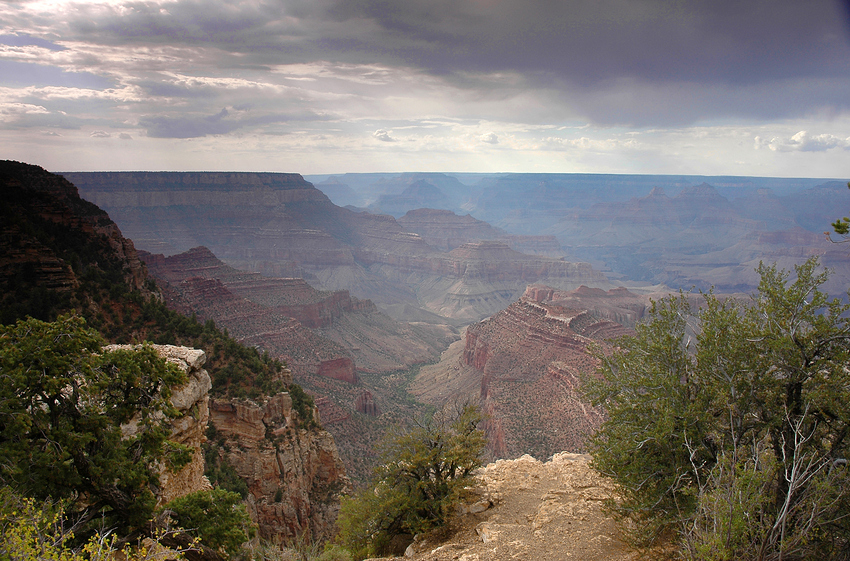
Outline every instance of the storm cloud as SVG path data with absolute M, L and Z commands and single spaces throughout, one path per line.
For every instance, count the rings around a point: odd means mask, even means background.
M 809 138 L 847 138 L 841 129 L 850 110 L 850 32 L 848 3 L 834 0 L 594 0 L 259 0 L 247 3 L 224 0 L 72 1 L 25 0 L 1 5 L 0 9 L 0 107 L 30 104 L 66 116 L 72 88 L 110 102 L 106 109 L 74 112 L 75 122 L 99 121 L 98 129 L 118 136 L 142 128 L 148 138 L 183 139 L 236 134 L 307 135 L 320 144 L 336 137 L 338 147 L 357 144 L 351 135 L 371 135 L 389 150 L 397 137 L 386 131 L 404 129 L 405 149 L 434 147 L 451 132 L 458 145 L 500 150 L 529 150 L 554 144 L 577 146 L 576 140 L 590 136 L 580 127 L 593 126 L 599 131 L 594 141 L 620 146 L 635 138 L 613 138 L 630 130 L 655 143 L 654 130 L 666 129 L 671 138 L 692 127 L 747 126 L 751 148 L 754 137 L 790 139 L 775 146 L 794 146 L 790 130 L 772 131 L 777 126 L 809 130 Z M 440 150 L 451 150 L 452 142 L 444 142 Z

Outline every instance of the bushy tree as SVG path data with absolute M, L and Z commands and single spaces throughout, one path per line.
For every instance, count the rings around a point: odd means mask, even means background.
M 676 538 L 684 556 L 702 559 L 736 559 L 845 558 L 850 544 L 850 480 L 846 469 L 850 432 L 850 335 L 849 306 L 819 291 L 828 274 L 819 271 L 816 258 L 796 268 L 795 278 L 775 267 L 759 266 L 761 283 L 751 302 L 744 303 L 707 293 L 703 307 L 694 311 L 684 295 L 654 303 L 647 322 L 637 326 L 635 336 L 619 339 L 615 353 L 602 358 L 601 379 L 587 382 L 587 393 L 594 403 L 606 405 L 608 418 L 592 443 L 596 467 L 618 481 L 621 499 L 611 507 L 626 524 L 635 543 L 646 544 L 664 535 Z
M 169 419 L 177 415 L 170 403 L 171 388 L 184 382 L 185 374 L 158 356 L 154 349 L 103 351 L 104 340 L 79 317 L 60 316 L 57 321 L 48 323 L 32 319 L 20 320 L 14 325 L 0 327 L 0 481 L 24 496 L 67 501 L 66 513 L 82 531 L 92 519 L 124 536 L 145 524 L 151 517 L 155 502 L 153 490 L 158 483 L 157 465 L 161 462 L 177 470 L 189 458 L 182 447 L 167 440 L 170 433 Z M 133 418 L 138 429 L 132 434 L 123 434 L 121 426 Z
M 344 498 L 339 519 L 340 541 L 358 558 L 385 551 L 393 537 L 400 535 L 412 535 L 443 526 L 460 499 L 463 490 L 470 482 L 474 470 L 481 465 L 481 456 L 485 442 L 483 432 L 478 427 L 482 416 L 476 406 L 467 404 L 443 409 L 425 422 L 417 424 L 412 430 L 391 435 L 382 445 L 381 464 L 368 488 L 351 497 Z
M 217 488 L 210 491 L 197 491 L 175 499 L 165 507 L 174 523 L 190 535 L 200 539 L 200 543 L 216 551 L 230 555 L 237 553 L 241 545 L 253 537 L 256 529 L 248 514 L 239 494 Z

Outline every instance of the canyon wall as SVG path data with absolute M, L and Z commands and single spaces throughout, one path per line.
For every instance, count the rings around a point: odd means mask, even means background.
M 311 421 L 318 420 L 316 410 L 309 410 L 304 420 L 294 408 L 290 394 L 285 392 L 258 400 L 210 399 L 211 379 L 203 366 L 207 356 L 202 350 L 168 345 L 152 345 L 159 355 L 180 368 L 187 376 L 187 382 L 174 390 L 171 401 L 180 414 L 172 422 L 171 439 L 192 449 L 192 461 L 175 473 L 162 469 L 157 500 L 161 505 L 193 491 L 212 489 L 209 480 L 204 476 L 205 462 L 201 445 L 207 440 L 208 425 L 212 425 L 218 451 L 248 485 L 249 492 L 246 499 L 250 516 L 258 525 L 262 538 L 280 542 L 308 533 L 313 539 L 330 535 L 339 509 L 339 497 L 350 485 L 332 436 Z M 124 436 L 133 436 L 140 419 L 139 415 L 121 428 Z M 107 349 L 136 348 L 132 345 L 109 345 Z
M 581 306 L 583 296 L 597 300 L 609 298 L 623 306 L 634 305 L 636 309 L 624 308 L 622 314 L 642 314 L 641 298 L 621 289 L 597 291 L 583 287 L 568 293 L 538 285 L 529 288 L 524 296 L 499 313 L 467 327 L 463 341 L 455 344 L 441 358 L 440 363 L 422 368 L 412 387 L 413 393 L 428 403 L 438 404 L 464 396 L 479 401 L 487 417 L 485 424 L 490 450 L 495 457 L 514 457 L 527 453 L 543 459 L 561 450 L 582 451 L 586 439 L 602 421 L 602 411 L 583 401 L 580 390 L 581 378 L 595 374 L 597 361 L 588 349 L 592 343 L 604 347 L 609 340 L 630 332 L 627 328 L 606 318 L 590 306 Z M 606 310 L 621 309 L 609 303 Z
M 307 419 L 298 416 L 289 393 L 281 393 L 261 400 L 212 400 L 210 407 L 210 421 L 214 427 L 219 453 L 248 485 L 249 493 L 247 499 L 250 514 L 259 523 L 260 537 L 280 543 L 305 534 L 314 539 L 330 537 L 338 513 L 340 495 L 348 490 L 350 484 L 332 436 L 312 423 L 319 416 L 315 410 L 309 410 Z

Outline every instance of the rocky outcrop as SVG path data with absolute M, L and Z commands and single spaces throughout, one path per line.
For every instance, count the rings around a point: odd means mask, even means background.
M 644 317 L 651 298 L 659 299 L 667 293 L 655 293 L 647 295 L 641 295 L 635 294 L 622 287 L 614 288 L 607 291 L 583 286 L 571 291 L 564 291 L 541 285 L 528 285 L 523 298 L 545 305 L 550 309 L 578 308 L 587 310 L 589 314 L 598 319 L 606 319 L 621 325 L 632 328 Z M 597 330 L 605 326 L 596 326 Z M 602 338 L 607 338 L 603 333 Z
M 374 397 L 370 391 L 366 390 L 357 397 L 354 406 L 356 411 L 365 415 L 376 417 L 380 414 L 380 410 L 375 402 Z
M 176 473 L 163 468 L 159 475 L 159 490 L 157 494 L 158 504 L 165 504 L 176 498 L 196 491 L 212 489 L 210 483 L 204 475 L 204 457 L 200 445 L 206 441 L 205 434 L 209 419 L 209 392 L 212 386 L 210 376 L 203 367 L 207 356 L 202 350 L 170 345 L 151 345 L 162 358 L 175 365 L 186 375 L 186 382 L 181 386 L 174 389 L 170 400 L 179 415 L 171 421 L 171 434 L 169 439 L 185 446 L 192 450 L 192 460 Z M 141 417 L 140 413 L 120 428 L 124 437 L 130 437 L 136 434 Z M 105 350 L 140 348 L 138 345 L 108 345 Z
M 333 439 L 329 433 L 319 428 L 306 428 L 312 419 L 302 419 L 294 408 L 290 395 L 284 392 L 262 400 L 212 400 L 210 407 L 210 419 L 219 442 L 219 452 L 248 485 L 249 493 L 247 500 L 251 516 L 257 521 L 261 538 L 279 542 L 305 534 L 315 539 L 330 536 L 338 512 L 340 494 L 348 488 L 349 482 Z M 317 417 L 316 411 L 309 411 L 308 416 Z
M 634 559 L 635 555 L 621 539 L 615 521 L 604 511 L 603 502 L 615 495 L 614 485 L 591 468 L 589 455 L 558 453 L 544 463 L 527 455 L 513 460 L 500 460 L 479 470 L 466 502 L 461 506 L 449 534 L 422 535 L 406 550 L 404 559 L 435 561 L 472 561 L 476 560 L 511 561 L 518 559 L 575 559 L 601 561 L 625 561 Z

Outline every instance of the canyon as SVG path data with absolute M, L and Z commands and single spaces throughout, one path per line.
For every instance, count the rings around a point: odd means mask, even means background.
M 319 421 L 335 438 L 340 454 L 354 479 L 361 482 L 369 477 L 375 455 L 374 446 L 388 429 L 412 412 L 409 401 L 393 381 L 392 372 L 405 372 L 419 364 L 430 361 L 458 337 L 457 330 L 444 324 L 398 321 L 382 313 L 370 301 L 354 298 L 346 291 L 318 291 L 301 279 L 264 277 L 258 273 L 237 270 L 219 260 L 207 248 L 199 247 L 170 257 L 140 252 L 141 257 L 162 290 L 169 306 L 188 315 L 194 314 L 200 321 L 213 321 L 242 343 L 257 348 L 286 363 L 299 383 L 315 397 Z
M 213 394 L 205 350 L 172 345 L 155 345 L 159 354 L 185 371 L 188 381 L 171 396 L 172 403 L 182 414 L 172 424 L 171 438 L 191 449 L 192 459 L 179 473 L 161 472 L 159 498 L 161 503 L 192 491 L 209 488 L 201 448 L 207 440 L 209 424 L 214 428 L 216 450 L 248 485 L 248 510 L 264 537 L 279 541 L 305 534 L 317 539 L 332 532 L 341 494 L 350 484 L 332 436 L 317 424 L 318 410 L 312 409 L 299 413 L 291 395 L 292 374 L 284 368 L 275 380 L 289 390 L 248 398 L 229 398 Z M 136 338 L 158 335 L 154 326 L 141 322 L 140 306 L 162 299 L 131 240 L 127 239 L 105 211 L 79 197 L 76 187 L 61 177 L 31 165 L 5 161 L 0 163 L 0 189 L 5 203 L 0 210 L 0 286 L 3 290 L 4 324 L 24 315 L 36 315 L 47 321 L 62 311 L 84 315 L 91 326 L 100 326 L 108 337 L 118 322 L 127 324 L 120 332 Z M 136 420 L 132 419 L 121 431 L 132 436 Z M 214 351 L 216 361 L 227 359 L 227 350 Z
M 439 362 L 422 368 L 411 386 L 411 392 L 426 403 L 441 404 L 454 399 L 468 399 L 480 404 L 487 417 L 485 428 L 491 453 L 494 458 L 511 458 L 527 453 L 541 459 L 561 451 L 582 452 L 586 439 L 601 422 L 604 412 L 583 401 L 580 389 L 582 379 L 595 373 L 597 361 L 592 352 L 593 347 L 603 350 L 611 339 L 631 333 L 630 329 L 608 318 L 615 318 L 632 325 L 644 315 L 650 296 L 633 294 L 622 288 L 606 291 L 584 287 L 571 291 L 560 291 L 541 285 L 529 286 L 523 297 L 495 315 L 467 327 L 463 338 L 443 353 Z
M 666 177 L 515 175 L 377 174 L 316 177 L 318 189 L 298 174 L 238 173 L 101 172 L 63 174 L 109 214 L 75 198 L 76 188 L 66 181 L 56 193 L 80 208 L 55 209 L 35 190 L 23 198 L 43 223 L 59 216 L 93 232 L 119 264 L 114 272 L 144 294 L 154 295 L 146 274 L 151 273 L 170 308 L 213 322 L 241 342 L 285 361 L 296 380 L 316 401 L 310 420 L 298 417 L 288 392 L 254 397 L 215 396 L 209 406 L 217 457 L 233 466 L 249 486 L 251 515 L 263 520 L 263 536 L 324 535 L 335 515 L 336 496 L 352 481 L 363 484 L 376 461 L 376 446 L 387 429 L 407 424 L 452 399 L 479 402 L 487 416 L 488 451 L 493 460 L 530 454 L 541 460 L 563 451 L 580 452 L 604 413 L 581 399 L 581 380 L 596 373 L 596 356 L 641 321 L 651 302 L 677 288 L 717 286 L 721 291 L 749 291 L 758 260 L 775 261 L 786 268 L 815 253 L 838 272 L 836 288 L 850 275 L 846 250 L 828 243 L 820 232 L 848 202 L 847 186 L 804 180 Z M 14 210 L 2 227 L 11 249 L 0 256 L 0 280 L 9 295 L 32 283 L 72 298 L 89 257 L 48 250 L 44 235 L 30 236 Z M 28 168 L 33 184 L 47 180 Z
M 228 265 L 274 277 L 301 277 L 320 290 L 347 290 L 357 298 L 369 299 L 396 319 L 404 319 L 412 309 L 419 319 L 439 320 L 434 315 L 463 323 L 489 316 L 520 296 L 529 282 L 542 282 L 565 290 L 584 285 L 610 288 L 607 278 L 586 263 L 575 263 L 541 255 L 527 255 L 511 249 L 503 240 L 470 240 L 446 252 L 429 245 L 421 235 L 409 231 L 391 216 L 360 212 L 334 205 L 327 196 L 297 174 L 250 173 L 81 172 L 65 174 L 87 199 L 104 208 L 138 247 L 155 254 L 172 255 L 203 245 Z M 532 243 L 552 246 L 552 240 L 538 239 Z
M 430 174 L 352 174 L 306 177 L 320 186 L 327 185 L 332 200 L 341 195 L 352 208 L 369 208 L 379 200 L 406 201 L 400 195 L 415 183 L 429 182 L 431 197 L 417 200 L 440 210 L 473 217 L 513 236 L 553 236 L 560 247 L 558 255 L 573 261 L 588 261 L 616 284 L 666 286 L 674 289 L 715 288 L 726 291 L 753 291 L 758 280 L 754 270 L 760 260 L 777 262 L 786 269 L 812 255 L 820 255 L 823 263 L 845 277 L 850 271 L 847 252 L 829 242 L 822 234 L 850 205 L 850 194 L 845 181 L 795 178 L 659 175 L 555 174 Z M 846 283 L 833 280 L 828 289 L 837 294 L 846 293 Z M 402 223 L 403 211 L 414 211 L 415 206 L 391 208 Z M 438 232 L 436 238 L 449 238 L 455 225 L 447 225 L 445 237 Z M 531 253 L 528 245 L 520 250 Z

